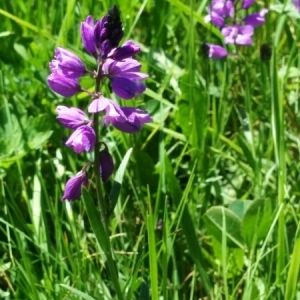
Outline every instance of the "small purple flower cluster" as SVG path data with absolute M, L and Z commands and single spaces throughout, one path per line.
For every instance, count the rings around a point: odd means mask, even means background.
M 140 52 L 140 47 L 130 40 L 119 47 L 119 43 L 123 36 L 123 29 L 118 8 L 114 5 L 102 19 L 94 21 L 92 16 L 88 16 L 85 21 L 81 23 L 81 35 L 84 48 L 95 58 L 97 65 L 97 71 L 87 70 L 81 59 L 67 49 L 59 47 L 55 50 L 55 58 L 49 63 L 51 74 L 46 80 L 53 91 L 65 97 L 70 97 L 80 92 L 86 92 L 91 96 L 92 100 L 88 107 L 88 112 L 92 114 L 104 113 L 101 124 L 111 125 L 121 131 L 128 133 L 138 132 L 142 127 L 144 123 L 151 122 L 152 118 L 146 111 L 128 106 L 123 107 L 114 101 L 103 96 L 99 89 L 103 79 L 107 78 L 114 93 L 118 96 L 127 100 L 143 93 L 147 86 L 141 81 L 149 76 L 141 71 L 141 64 L 131 57 Z M 56 109 L 58 121 L 65 127 L 74 130 L 66 142 L 66 146 L 71 147 L 77 155 L 84 151 L 91 152 L 95 147 L 97 135 L 95 131 L 99 129 L 94 127 L 94 120 L 89 118 L 81 109 L 74 107 L 58 106 Z M 79 173 L 68 181 L 62 199 L 72 201 L 80 197 L 82 185 L 87 186 L 88 182 L 86 171 L 86 167 L 92 163 L 88 162 Z M 114 170 L 114 165 L 105 143 L 101 142 L 105 149 L 99 152 L 100 174 L 102 181 L 106 182 Z M 88 74 L 95 78 L 95 92 L 91 93 L 80 86 L 79 78 Z
M 252 46 L 253 40 L 254 28 L 265 23 L 265 16 L 268 12 L 268 9 L 263 9 L 259 12 L 251 14 L 241 20 L 237 19 L 236 14 L 239 11 L 247 9 L 256 1 L 254 0 L 245 0 L 241 1 L 227 0 L 212 0 L 211 5 L 207 9 L 209 14 L 204 17 L 205 22 L 210 22 L 221 29 L 221 32 L 224 37 L 225 44 L 233 44 L 247 46 Z M 210 58 L 215 59 L 225 58 L 228 54 L 227 50 L 218 45 L 206 43 L 206 49 Z M 239 1 L 242 4 L 238 7 Z M 230 24 L 227 23 L 228 20 Z

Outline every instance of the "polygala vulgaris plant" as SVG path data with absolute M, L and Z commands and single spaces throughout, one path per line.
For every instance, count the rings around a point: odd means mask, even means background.
M 265 21 L 265 16 L 268 12 L 268 9 L 264 8 L 258 12 L 250 14 L 240 19 L 238 14 L 245 15 L 241 12 L 248 9 L 254 4 L 255 0 L 245 0 L 241 1 L 227 0 L 212 0 L 210 5 L 207 9 L 208 13 L 204 18 L 205 22 L 210 22 L 221 30 L 221 33 L 224 38 L 224 44 L 232 44 L 246 46 L 251 46 L 253 43 L 253 36 L 255 27 L 262 25 Z M 228 54 L 227 50 L 221 46 L 208 43 L 205 43 L 204 48 L 206 51 L 209 58 L 218 59 L 225 58 Z
M 127 106 L 121 106 L 116 102 L 104 96 L 100 90 L 102 81 L 107 78 L 114 93 L 119 97 L 128 100 L 143 93 L 147 86 L 141 81 L 149 76 L 141 71 L 141 64 L 132 56 L 140 52 L 140 47 L 130 40 L 126 41 L 122 46 L 118 46 L 123 36 L 123 28 L 120 18 L 120 13 L 117 7 L 113 6 L 100 20 L 94 20 L 92 16 L 88 16 L 81 24 L 81 34 L 83 45 L 87 52 L 95 58 L 95 70 L 88 70 L 80 58 L 65 48 L 59 47 L 55 50 L 55 57 L 50 63 L 51 73 L 47 80 L 50 87 L 53 91 L 65 97 L 70 97 L 80 92 L 87 92 L 92 99 L 87 108 L 88 113 L 93 114 L 92 119 L 82 110 L 76 107 L 57 106 L 56 111 L 58 120 L 64 127 L 74 130 L 66 142 L 66 146 L 71 147 L 75 153 L 79 154 L 85 151 L 90 152 L 94 150 L 94 161 L 86 163 L 81 171 L 67 182 L 62 200 L 72 201 L 81 197 L 81 187 L 89 184 L 86 170 L 88 166 L 93 165 L 96 172 L 95 177 L 100 177 L 103 182 L 107 181 L 115 168 L 106 143 L 99 141 L 98 130 L 100 125 L 111 125 L 121 131 L 128 133 L 138 132 L 142 128 L 143 124 L 152 120 L 151 116 L 145 110 Z M 88 91 L 79 84 L 79 77 L 90 75 L 95 79 L 95 92 Z M 101 124 L 98 118 L 101 113 L 102 119 Z

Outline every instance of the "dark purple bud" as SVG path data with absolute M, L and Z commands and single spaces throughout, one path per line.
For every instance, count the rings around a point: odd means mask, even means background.
M 88 183 L 88 179 L 85 171 L 81 171 L 78 173 L 73 177 L 68 180 L 66 184 L 64 194 L 62 198 L 62 201 L 66 200 L 70 201 L 70 202 L 80 198 L 81 194 L 81 187 L 83 186 L 87 187 Z
M 146 89 L 146 85 L 140 81 L 127 79 L 127 78 L 120 77 L 116 77 L 111 80 L 111 86 L 115 94 L 120 97 L 127 100 L 132 98 L 143 93 Z
M 83 152 L 84 150 L 90 153 L 93 149 L 95 144 L 96 136 L 94 130 L 91 126 L 85 125 L 81 125 L 83 126 L 78 127 L 71 135 L 67 141 L 65 146 L 72 147 L 75 153 L 79 154 Z
M 68 128 L 72 129 L 76 129 L 81 126 L 86 124 L 90 121 L 89 120 L 86 114 L 81 110 L 75 107 L 71 107 L 69 108 L 65 106 L 57 106 L 56 111 L 58 114 L 57 118 L 62 125 Z
M 103 182 L 107 182 L 107 181 L 112 174 L 114 170 L 114 165 L 112 157 L 108 151 L 106 147 L 105 149 L 100 151 L 99 153 L 100 169 L 100 176 Z
M 122 23 L 120 17 L 120 12 L 117 6 L 113 5 L 109 10 L 106 16 L 107 18 L 107 25 L 106 27 L 108 31 L 107 34 L 107 38 L 110 42 L 112 47 L 113 48 L 117 47 L 119 43 L 123 36 L 123 28 Z
M 270 60 L 272 55 L 272 49 L 269 45 L 265 44 L 262 44 L 260 50 L 260 54 L 261 60 L 266 61 L 266 62 Z
M 111 53 L 110 52 L 109 57 L 113 58 L 115 60 L 121 60 L 132 57 L 134 55 L 140 52 L 140 47 L 133 42 L 129 40 L 124 43 L 123 46 L 113 49 Z
M 92 16 L 88 16 L 85 21 L 81 23 L 81 35 L 83 44 L 85 48 L 88 52 L 94 56 L 96 56 L 96 49 L 94 35 L 94 21 Z
M 70 97 L 76 94 L 81 91 L 81 88 L 79 84 L 77 79 L 74 79 L 68 78 L 58 73 L 52 73 L 47 79 L 48 84 L 53 91 L 65 97 Z
M 86 71 L 86 69 L 82 61 L 74 54 L 66 49 L 62 48 L 63 47 L 58 47 L 55 51 L 55 59 L 50 62 L 50 68 L 53 73 L 58 72 L 60 72 L 65 76 L 69 78 L 78 78 L 84 75 Z

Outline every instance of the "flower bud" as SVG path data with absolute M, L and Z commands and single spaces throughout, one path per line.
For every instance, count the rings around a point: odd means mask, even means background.
M 107 182 L 107 181 L 112 174 L 114 170 L 114 165 L 112 157 L 108 151 L 107 148 L 105 148 L 99 152 L 100 170 L 100 176 L 103 182 Z
M 68 78 L 58 73 L 52 73 L 47 79 L 48 84 L 53 91 L 65 97 L 70 97 L 76 94 L 81 91 L 81 88 L 77 80 L 78 79 L 74 79 Z
M 88 183 L 88 179 L 85 171 L 81 171 L 78 173 L 73 177 L 68 180 L 66 184 L 64 194 L 62 198 L 62 201 L 67 200 L 71 202 L 81 197 L 81 188 L 82 186 L 86 186 L 87 188 Z

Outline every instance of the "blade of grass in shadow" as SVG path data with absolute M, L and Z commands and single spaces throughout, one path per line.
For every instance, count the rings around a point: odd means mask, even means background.
M 183 210 L 181 221 L 181 225 L 186 238 L 191 256 L 196 265 L 198 270 L 206 292 L 210 295 L 211 287 L 206 270 L 208 269 L 205 263 L 205 259 L 200 248 L 194 225 L 188 209 L 186 206 Z M 168 156 L 166 154 L 165 159 L 165 164 L 167 187 L 169 192 L 176 206 L 178 207 L 183 194 L 179 183 L 177 179 L 173 173 L 173 170 Z
M 91 300 L 96 300 L 96 299 L 80 291 L 79 290 L 65 284 L 61 284 L 59 285 L 68 290 L 74 294 L 80 297 L 80 299 Z
M 98 242 L 100 248 L 103 250 L 106 257 L 107 263 L 112 281 L 114 285 L 115 289 L 117 295 L 119 300 L 124 300 L 123 295 L 119 284 L 118 277 L 118 273 L 115 262 L 113 258 L 111 246 L 109 237 L 107 234 L 103 224 L 102 223 L 97 208 L 94 203 L 86 188 L 82 187 L 82 193 L 84 202 L 87 214 L 92 228 Z
M 283 299 L 287 300 L 294 299 L 297 291 L 298 276 L 300 267 L 300 254 L 299 256 L 300 250 L 300 233 L 298 229 L 298 233 L 296 238 L 292 255 L 289 268 L 288 275 L 285 292 L 285 298 Z
M 277 200 L 279 205 L 284 204 L 284 198 L 286 178 L 285 149 L 285 143 L 284 132 L 285 128 L 284 113 L 283 106 L 284 108 L 284 100 L 281 96 L 280 89 L 280 83 L 278 79 L 277 60 L 276 55 L 276 51 L 273 52 L 271 67 L 270 74 L 271 72 L 271 96 L 272 118 L 271 120 L 275 152 L 276 162 L 278 170 L 277 188 L 278 196 Z M 285 224 L 284 211 L 282 211 L 279 217 L 278 222 L 278 240 L 276 272 L 276 278 L 277 284 L 282 283 L 283 279 L 283 272 L 285 264 Z
M 151 290 L 151 299 L 156 300 L 158 300 L 158 278 L 157 261 L 158 261 L 156 249 L 155 235 L 154 228 L 154 216 L 152 213 L 151 205 L 149 201 L 149 211 L 147 215 L 147 230 L 148 236 L 149 258 L 150 268 Z M 150 198 L 150 195 L 147 196 Z

